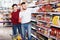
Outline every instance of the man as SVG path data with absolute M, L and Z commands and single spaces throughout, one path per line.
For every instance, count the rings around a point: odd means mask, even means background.
M 26 31 L 27 29 L 28 36 L 28 40 L 31 40 L 31 27 L 30 23 L 31 19 L 31 12 L 27 7 L 25 2 L 22 2 L 21 5 L 21 11 L 19 15 L 20 18 L 21 16 L 22 21 L 21 19 L 22 27 L 22 39 L 25 40 L 26 40 L 25 36 L 26 38 Z
M 11 21 L 13 25 L 12 30 L 13 28 L 13 36 L 17 36 L 17 33 L 21 34 L 21 20 L 19 20 L 19 15 L 20 9 L 18 9 L 18 5 L 17 4 L 13 4 L 12 6 L 13 12 L 12 11 L 10 18 L 11 16 Z M 17 31 L 18 28 L 18 33 Z M 19 23 L 19 21 L 20 21 L 20 22 Z

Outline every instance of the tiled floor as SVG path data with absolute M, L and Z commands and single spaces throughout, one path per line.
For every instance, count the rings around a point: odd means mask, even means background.
M 5 27 L 7 28 L 3 27 L 5 28 L 0 28 L 0 40 L 12 40 L 12 37 L 9 35 L 12 34 L 12 28 L 10 27 Z

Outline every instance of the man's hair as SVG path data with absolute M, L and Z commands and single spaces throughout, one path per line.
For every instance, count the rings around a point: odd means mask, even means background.
M 19 6 L 17 4 L 13 4 L 12 7 L 17 6 Z
M 26 4 L 25 2 L 22 2 L 21 5 Z

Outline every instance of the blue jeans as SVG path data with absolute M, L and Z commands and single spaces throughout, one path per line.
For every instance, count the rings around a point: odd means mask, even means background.
M 22 40 L 26 40 L 26 34 L 29 34 L 28 35 L 28 40 L 31 40 L 31 27 L 30 23 L 25 23 L 23 24 L 22 25 Z M 27 30 L 27 33 L 26 32 Z
M 13 24 L 13 28 L 12 26 L 13 32 L 13 36 L 15 36 L 19 33 L 20 34 L 22 34 L 21 27 L 21 23 L 19 24 Z M 18 28 L 18 33 L 17 31 Z

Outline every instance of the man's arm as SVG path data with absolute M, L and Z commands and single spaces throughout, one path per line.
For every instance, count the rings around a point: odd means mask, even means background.
M 22 14 L 20 12 L 19 14 L 19 22 L 21 22 L 22 18 Z

